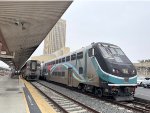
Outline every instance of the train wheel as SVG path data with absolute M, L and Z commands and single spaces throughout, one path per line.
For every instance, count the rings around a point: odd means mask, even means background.
M 95 93 L 98 97 L 102 97 L 103 95 L 102 89 L 98 88 L 99 89 L 95 89 Z

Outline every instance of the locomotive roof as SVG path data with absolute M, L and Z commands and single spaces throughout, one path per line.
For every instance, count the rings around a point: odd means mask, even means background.
M 116 47 L 118 47 L 118 46 L 110 43 L 100 42 L 94 44 L 101 44 L 108 45 Z

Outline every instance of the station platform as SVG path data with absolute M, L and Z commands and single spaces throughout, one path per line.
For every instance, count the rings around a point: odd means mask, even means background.
M 8 75 L 4 76 L 0 76 L 0 113 L 56 113 L 56 112 L 42 96 L 31 84 L 21 79 L 12 78 Z

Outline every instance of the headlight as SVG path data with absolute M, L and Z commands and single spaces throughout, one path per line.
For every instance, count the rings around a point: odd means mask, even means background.
M 132 74 L 136 74 L 136 71 L 134 70 L 133 69 Z
M 39 69 L 42 67 L 38 66 L 38 70 Z
M 115 73 L 115 69 L 112 69 L 112 72 Z
M 112 69 L 113 74 L 119 75 L 120 73 L 120 71 L 119 70 L 114 68 L 115 69 Z

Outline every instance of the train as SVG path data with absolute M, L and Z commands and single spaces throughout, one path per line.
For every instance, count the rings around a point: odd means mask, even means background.
M 40 61 L 36 60 L 28 60 L 24 65 L 21 70 L 22 77 L 26 79 L 27 80 L 39 80 L 39 78 L 41 71 L 41 65 Z
M 99 97 L 106 96 L 114 97 L 113 98 L 117 101 L 130 101 L 134 100 L 134 96 L 135 90 L 137 86 L 137 72 L 133 64 L 132 63 L 121 49 L 121 48 L 116 45 L 108 43 L 98 42 L 97 43 L 93 43 L 88 46 L 82 48 L 78 50 L 68 54 L 44 63 L 41 68 L 41 74 L 40 78 L 42 78 L 48 81 L 51 81 L 59 83 L 72 87 L 78 88 L 80 91 L 85 92 L 89 92 L 93 93 Z

